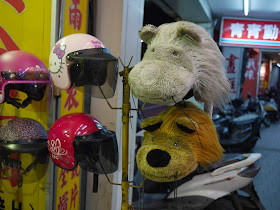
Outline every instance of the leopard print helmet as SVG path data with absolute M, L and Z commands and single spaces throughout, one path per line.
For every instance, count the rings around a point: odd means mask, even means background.
M 27 118 L 17 118 L 11 120 L 0 128 L 0 145 L 5 149 L 6 149 L 19 152 L 31 152 L 34 150 L 42 149 L 42 148 L 47 146 L 47 132 L 43 126 L 38 122 L 35 120 Z
M 25 183 L 32 183 L 37 181 L 41 179 L 45 174 L 47 170 L 48 162 L 49 158 L 47 147 L 47 132 L 41 124 L 35 120 L 27 118 L 17 118 L 11 120 L 0 128 L 0 171 L 4 174 L 7 179 L 16 184 L 20 186 Z

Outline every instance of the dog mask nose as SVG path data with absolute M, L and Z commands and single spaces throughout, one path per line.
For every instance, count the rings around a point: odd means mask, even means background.
M 155 150 L 151 150 L 147 155 L 146 159 L 149 165 L 153 167 L 165 167 L 169 164 L 171 157 L 168 153 L 159 149 L 153 149 Z

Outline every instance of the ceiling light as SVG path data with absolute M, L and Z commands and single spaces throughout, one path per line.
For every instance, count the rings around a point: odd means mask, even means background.
M 277 63 L 277 67 L 280 67 L 280 63 Z
M 249 8 L 250 4 L 249 6 L 250 1 L 249 3 L 250 0 L 244 0 L 244 12 L 245 16 L 247 16 L 249 12 Z

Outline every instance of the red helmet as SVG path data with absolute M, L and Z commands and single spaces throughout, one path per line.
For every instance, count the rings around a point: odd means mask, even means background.
M 18 108 L 23 108 L 30 104 L 33 101 L 31 100 L 38 101 L 42 100 L 45 94 L 48 85 L 51 85 L 51 81 L 50 74 L 48 70 L 44 64 L 39 58 L 32 54 L 24 51 L 15 50 L 6 52 L 0 56 L 0 103 L 6 102 L 15 106 Z M 27 97 L 21 104 L 18 99 L 10 97 L 10 90 L 18 90 L 26 93 Z
M 118 167 L 118 147 L 115 133 L 106 129 L 98 120 L 88 114 L 80 113 L 75 113 L 66 115 L 58 119 L 51 127 L 48 134 L 48 149 L 53 162 L 60 167 L 67 170 L 73 170 L 77 167 L 78 163 L 82 169 L 99 174 L 112 173 L 116 171 Z

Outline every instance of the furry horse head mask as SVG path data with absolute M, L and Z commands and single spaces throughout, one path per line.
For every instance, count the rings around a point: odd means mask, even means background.
M 139 100 L 153 104 L 172 105 L 180 101 L 192 92 L 196 100 L 208 104 L 220 107 L 228 100 L 230 90 L 230 86 L 225 74 L 224 61 L 225 60 L 218 47 L 209 34 L 201 27 L 192 23 L 184 21 L 179 22 L 164 24 L 157 28 L 151 25 L 147 25 L 139 31 L 140 38 L 147 44 L 147 49 L 141 62 L 134 66 L 129 75 L 129 84 L 133 93 Z
M 210 117 L 203 111 L 195 106 L 190 102 L 182 102 L 174 106 L 172 106 L 157 116 L 148 118 L 141 123 L 141 127 L 146 130 L 144 134 L 143 142 L 137 154 L 137 165 L 143 175 L 151 180 L 159 182 L 168 182 L 181 179 L 196 169 L 198 165 L 205 167 L 219 161 L 223 155 L 223 150 L 218 140 L 216 130 Z

